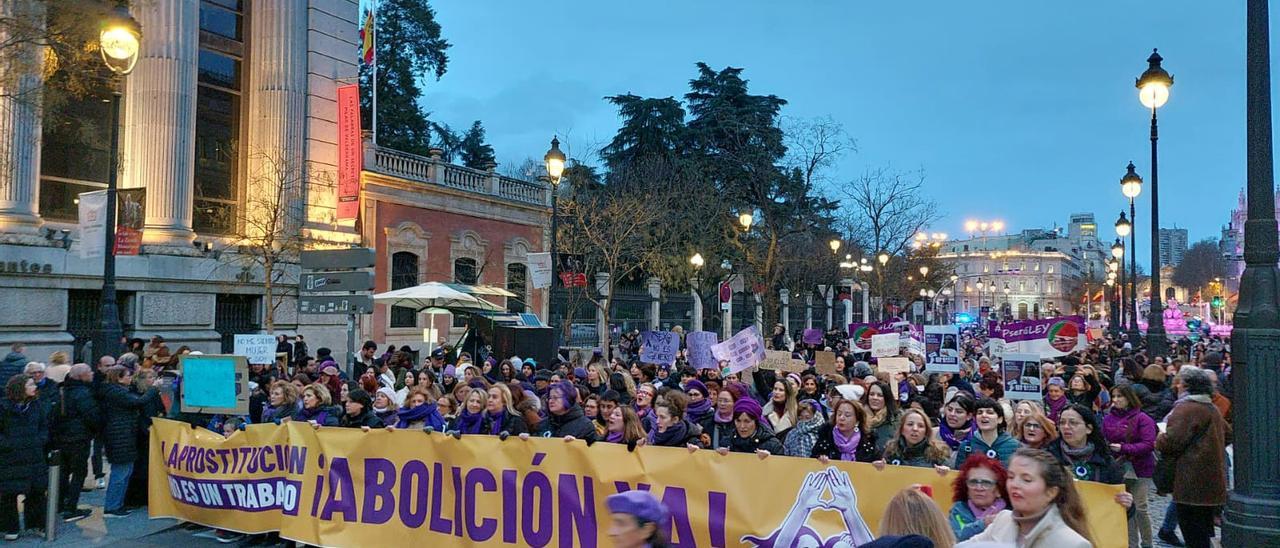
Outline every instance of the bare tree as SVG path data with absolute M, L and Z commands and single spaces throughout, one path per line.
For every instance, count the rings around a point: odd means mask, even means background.
M 1203 240 L 1194 244 L 1187 249 L 1181 262 L 1173 270 L 1172 283 L 1185 288 L 1191 293 L 1197 293 L 1214 280 L 1226 276 L 1226 262 L 1214 241 L 1210 240 Z
M 937 203 L 925 195 L 923 184 L 923 174 L 918 172 L 912 173 L 892 172 L 882 167 L 867 172 L 842 188 L 842 225 L 857 245 L 871 253 L 886 252 L 892 255 L 904 254 L 909 248 L 915 235 L 925 228 L 941 219 L 942 215 Z
M 836 162 L 846 154 L 857 151 L 857 144 L 840 123 L 828 116 L 804 119 L 784 117 L 782 123 L 787 153 L 783 161 L 787 167 L 800 170 L 806 184 L 821 186 L 829 181 L 829 172 L 833 170 Z
M 290 158 L 287 152 L 279 150 L 254 150 L 247 157 L 251 166 L 247 195 L 243 206 L 235 209 L 223 222 L 230 230 L 227 235 L 228 248 L 235 250 L 226 264 L 236 264 L 246 271 L 262 270 L 265 307 L 264 326 L 268 333 L 274 333 L 276 311 L 289 296 L 295 296 L 298 280 L 290 278 L 291 269 L 285 268 L 286 264 L 295 263 L 308 242 L 301 229 L 305 219 L 304 194 L 334 187 L 333 172 L 319 168 L 316 164 L 303 164 Z
M 604 314 L 607 326 L 610 321 L 614 288 L 621 281 L 649 271 L 663 261 L 673 247 L 672 232 L 663 230 L 663 223 L 668 222 L 678 195 L 673 192 L 646 193 L 622 191 L 606 186 L 594 192 L 580 192 L 561 202 L 560 211 L 563 221 L 559 226 L 558 237 L 560 252 L 583 256 L 585 273 L 606 272 L 611 274 L 603 292 L 594 294 L 588 290 L 580 295 L 589 300 Z M 670 166 L 656 162 L 644 162 L 643 165 L 627 168 L 625 173 L 615 172 L 615 176 L 635 177 L 646 179 L 668 176 Z M 599 332 L 600 347 L 607 348 L 609 343 L 609 331 Z

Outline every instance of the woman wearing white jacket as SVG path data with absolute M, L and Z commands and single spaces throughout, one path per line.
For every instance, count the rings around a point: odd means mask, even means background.
M 1074 481 L 1051 454 L 1042 450 L 1023 448 L 1016 452 L 1010 462 L 1007 486 L 1012 509 L 1000 512 L 982 532 L 957 546 L 962 547 L 988 546 L 995 543 L 1023 548 L 1089 548 L 1093 546 L 1081 499 L 1074 485 Z

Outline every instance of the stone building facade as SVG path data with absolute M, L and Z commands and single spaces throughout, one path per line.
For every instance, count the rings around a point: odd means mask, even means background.
M 355 78 L 358 6 L 354 0 L 195 0 L 134 3 L 133 15 L 144 30 L 137 66 L 123 81 L 119 131 L 120 189 L 145 188 L 145 221 L 140 254 L 116 257 L 122 321 L 127 334 L 144 337 L 156 334 L 206 352 L 222 351 L 232 334 L 260 331 L 268 304 L 262 301 L 263 272 L 248 265 L 231 236 L 251 197 L 278 183 L 261 164 L 264 157 L 276 157 L 296 173 L 334 171 L 337 163 L 335 85 Z M 108 173 L 110 109 L 97 97 L 75 98 L 58 107 L 27 100 L 0 98 L 0 176 L 0 296 L 0 343 L 25 341 L 34 360 L 52 351 L 73 349 L 81 359 L 99 321 L 102 259 L 81 259 L 76 213 L 79 193 L 105 188 Z M 313 184 L 309 174 L 295 200 L 305 206 L 305 220 L 296 228 L 311 245 L 347 245 L 360 243 L 353 226 L 334 222 L 335 197 L 331 185 Z M 298 318 L 294 297 L 275 302 L 277 331 L 312 334 L 311 348 L 346 341 L 341 319 Z M 66 127 L 96 130 L 99 139 L 78 140 Z M 0 11 L 36 4 L 30 0 L 0 0 Z M 36 86 L 57 85 L 33 74 L 15 81 Z M 279 281 L 297 283 L 297 266 L 287 264 Z

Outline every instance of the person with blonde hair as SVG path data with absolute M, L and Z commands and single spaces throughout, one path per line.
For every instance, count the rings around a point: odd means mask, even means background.
M 496 383 L 488 388 L 485 409 L 480 430 L 484 434 L 498 435 L 505 432 L 509 435 L 516 435 L 528 432 L 528 426 L 521 413 L 516 410 L 512 395 L 508 385 L 501 383 Z
M 956 542 L 954 533 L 944 513 L 931 498 L 916 487 L 910 487 L 901 491 L 890 500 L 882 516 L 878 533 L 879 537 L 917 535 L 930 539 L 936 548 L 952 548 Z
M 1014 438 L 1025 447 L 1041 449 L 1046 448 L 1059 437 L 1057 427 L 1044 413 L 1038 406 L 1033 407 L 1017 428 L 1018 432 Z
M 293 415 L 292 420 L 308 422 L 317 427 L 322 426 L 337 426 L 342 413 L 340 409 L 332 406 L 332 397 L 327 387 L 319 383 L 314 383 L 302 388 L 302 407 Z
M 300 409 L 300 393 L 298 389 L 293 383 L 281 379 L 273 382 L 270 386 L 267 402 L 264 403 L 261 418 L 262 423 L 278 422 L 291 417 Z

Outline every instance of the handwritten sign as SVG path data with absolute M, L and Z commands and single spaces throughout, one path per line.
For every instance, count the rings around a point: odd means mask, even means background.
M 1007 353 L 1000 356 L 1002 360 L 1001 370 L 1005 388 L 1006 398 L 1013 400 L 1042 400 L 1040 369 L 1040 354 Z
M 696 369 L 713 369 L 717 367 L 717 361 L 711 349 L 719 341 L 716 332 L 702 331 L 694 331 L 686 334 L 687 355 L 689 363 Z
M 765 358 L 763 362 L 759 364 L 760 369 L 765 369 L 786 372 L 794 372 L 799 373 L 804 371 L 806 367 L 803 361 L 793 359 L 790 351 L 775 351 L 771 350 L 766 352 Z
M 640 355 L 640 361 L 645 363 L 670 366 L 674 364 L 680 343 L 679 334 L 665 331 L 647 331 L 642 333 L 642 345 Z
M 886 357 L 878 359 L 878 368 L 880 372 L 884 372 L 889 374 L 891 381 L 888 383 L 891 387 L 894 394 L 894 399 L 898 398 L 899 373 L 905 375 L 910 374 L 911 364 L 910 359 L 903 357 Z
M 250 334 L 246 335 L 236 334 L 234 338 L 234 355 L 244 356 L 249 364 L 256 364 L 271 365 L 275 360 L 277 343 L 274 336 L 267 334 Z
M 815 353 L 815 367 L 818 373 L 823 376 L 834 374 L 841 374 L 836 363 L 836 355 L 832 352 L 820 351 Z
M 877 358 L 898 356 L 899 351 L 899 344 L 900 338 L 898 333 L 894 332 L 871 335 L 871 355 Z
M 728 340 L 712 346 L 712 354 L 719 361 L 728 361 L 728 366 L 724 369 L 723 374 L 728 375 L 742 371 L 758 365 L 765 360 L 765 347 L 763 339 L 756 327 L 752 325 L 740 331 Z
M 822 345 L 824 337 L 822 329 L 811 328 L 803 330 L 803 341 L 805 344 L 818 345 Z

